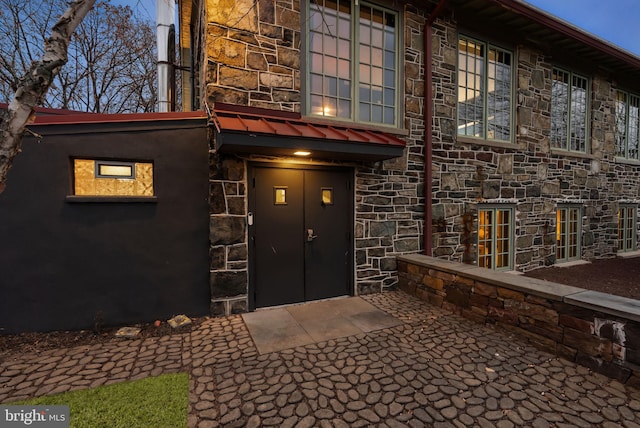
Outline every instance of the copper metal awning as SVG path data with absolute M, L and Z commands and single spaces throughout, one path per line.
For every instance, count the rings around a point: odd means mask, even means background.
M 298 113 L 285 112 L 259 108 L 216 103 L 212 111 L 212 117 L 216 134 L 215 142 L 217 150 L 221 152 L 278 156 L 292 156 L 296 150 L 305 150 L 310 152 L 313 159 L 351 160 L 363 160 L 374 161 L 394 158 L 402 155 L 405 145 L 403 140 L 387 132 L 332 123 L 333 124 L 306 120 Z

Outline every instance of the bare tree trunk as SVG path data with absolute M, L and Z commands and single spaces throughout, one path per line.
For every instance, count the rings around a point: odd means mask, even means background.
M 21 81 L 19 86 L 4 115 L 0 129 L 1 133 L 0 148 L 0 193 L 4 192 L 8 172 L 16 155 L 20 152 L 22 139 L 27 124 L 33 116 L 35 107 L 42 102 L 55 77 L 67 61 L 68 46 L 73 33 L 93 6 L 96 0 L 73 0 L 69 7 L 52 29 L 52 33 L 45 45 L 45 52 L 41 60 L 34 62 Z

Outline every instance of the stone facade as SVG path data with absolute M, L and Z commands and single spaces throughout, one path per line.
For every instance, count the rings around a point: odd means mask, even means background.
M 436 131 L 441 133 L 433 146 L 434 196 L 433 200 L 434 232 L 434 256 L 470 263 L 476 263 L 477 210 L 480 203 L 512 204 L 516 209 L 515 269 L 523 272 L 555 263 L 556 208 L 564 203 L 574 203 L 582 206 L 582 259 L 615 257 L 618 248 L 617 235 L 618 231 L 617 216 L 618 202 L 628 200 L 637 201 L 640 187 L 637 165 L 614 160 L 615 83 L 601 75 L 590 75 L 590 154 L 569 153 L 551 149 L 550 141 L 551 72 L 554 64 L 542 52 L 526 46 L 518 46 L 516 50 L 517 82 L 516 91 L 515 144 L 493 143 L 456 135 L 454 123 L 456 104 L 455 58 L 452 54 L 434 57 L 434 84 L 443 91 L 436 98 L 434 124 L 445 123 Z M 450 24 L 441 28 L 437 43 L 443 51 L 456 51 L 457 31 L 465 31 Z M 475 222 L 469 229 L 464 226 L 469 221 Z
M 578 363 L 634 387 L 640 386 L 640 324 L 637 320 L 637 312 L 625 316 L 619 308 L 608 311 L 604 308 L 598 310 L 576 304 L 566 297 L 571 296 L 575 301 L 583 290 L 531 279 L 503 273 L 483 276 L 484 269 L 465 266 L 455 263 L 446 264 L 425 256 L 414 256 L 399 260 L 400 288 L 435 306 L 441 307 L 478 322 L 496 324 L 526 339 L 538 348 Z M 536 288 L 538 282 L 543 284 Z M 631 308 L 633 301 L 629 299 Z
M 234 158 L 223 158 L 212 152 L 210 159 L 210 253 L 211 262 L 210 269 L 211 311 L 212 315 L 223 315 L 246 312 L 248 308 L 248 256 L 246 222 L 246 174 L 244 162 Z
M 405 14 L 405 123 L 407 147 L 405 157 L 382 162 L 333 163 L 353 168 L 355 174 L 354 257 L 356 294 L 375 293 L 397 285 L 396 255 L 421 251 L 424 219 L 424 155 L 423 150 L 424 126 L 423 11 L 406 9 Z M 301 46 L 299 1 L 236 1 L 232 7 L 221 1 L 208 0 L 206 10 L 206 58 L 202 72 L 207 104 L 220 102 L 279 110 L 299 112 L 301 108 Z M 245 217 L 247 204 L 246 181 L 247 160 L 216 152 L 211 148 L 211 273 L 212 313 L 217 315 L 246 311 L 248 306 L 248 249 Z
M 613 77 L 602 74 L 589 74 L 590 137 L 588 154 L 562 153 L 550 147 L 551 74 L 555 59 L 536 47 L 525 45 L 511 46 L 514 57 L 513 125 L 514 141 L 506 144 L 457 136 L 457 82 L 458 36 L 466 31 L 455 19 L 455 11 L 446 10 L 432 23 L 432 60 L 433 116 L 430 129 L 433 138 L 432 157 L 432 201 L 427 201 L 432 219 L 432 235 L 428 237 L 434 256 L 472 264 L 477 263 L 477 212 L 482 203 L 506 203 L 515 208 L 514 268 L 523 272 L 555 263 L 555 233 L 557 204 L 574 203 L 582 205 L 581 259 L 615 257 L 617 250 L 617 211 L 619 202 L 640 200 L 640 165 L 614 159 L 614 119 L 617 84 Z M 378 292 L 398 285 L 396 255 L 424 251 L 425 191 L 425 22 L 437 4 L 435 0 L 413 5 L 386 4 L 399 13 L 403 33 L 401 50 L 404 97 L 400 106 L 402 129 L 388 130 L 402 136 L 407 145 L 403 157 L 382 162 L 331 163 L 352 168 L 355 174 L 354 255 L 355 294 Z M 293 0 L 205 0 L 198 19 L 203 45 L 199 67 L 200 104 L 228 103 L 276 110 L 305 113 L 303 28 L 305 3 Z M 247 192 L 246 173 L 249 159 L 218 153 L 211 147 L 211 261 L 212 313 L 217 314 L 245 311 L 248 307 L 248 252 L 246 223 Z
M 396 255 L 405 253 L 416 252 L 421 249 L 423 210 L 422 177 L 417 173 L 413 176 L 386 170 L 375 171 L 358 168 L 356 175 L 356 218 L 355 222 L 356 270 L 356 280 L 358 294 L 366 294 L 383 291 L 397 284 Z
M 288 1 L 263 0 L 257 1 L 244 0 L 231 2 L 224 0 L 207 0 L 206 57 L 205 80 L 202 85 L 206 90 L 206 102 L 210 103 L 220 102 L 289 111 L 300 111 L 300 3 L 292 0 Z
M 207 0 L 204 11 L 205 56 L 201 70 L 201 86 L 209 105 L 218 102 L 292 111 L 300 111 L 299 77 L 300 15 L 297 2 L 253 1 L 228 2 L 223 0 Z M 211 313 L 217 315 L 247 312 L 249 302 L 248 234 L 246 221 L 247 205 L 246 161 L 233 156 L 216 153 L 212 141 L 210 188 L 211 214 L 210 240 Z

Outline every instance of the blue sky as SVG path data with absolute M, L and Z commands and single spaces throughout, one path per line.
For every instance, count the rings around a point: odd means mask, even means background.
M 620 47 L 640 57 L 640 32 L 638 28 L 640 24 L 640 0 L 524 0 L 530 4 L 552 14 L 586 31 Z M 129 4 L 141 17 L 155 21 L 155 8 L 156 0 L 110 0 L 115 4 Z
M 640 32 L 638 28 L 640 24 L 640 0 L 526 0 L 527 3 L 552 14 L 584 30 L 626 50 L 640 57 Z
M 156 18 L 155 13 L 156 0 L 109 0 L 111 4 L 122 5 L 129 5 L 133 10 L 136 15 L 143 19 L 148 20 L 155 22 Z

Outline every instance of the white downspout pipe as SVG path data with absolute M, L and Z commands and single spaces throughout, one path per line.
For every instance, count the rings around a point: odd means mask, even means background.
M 170 32 L 174 25 L 175 9 L 175 0 L 156 0 L 157 45 L 158 61 L 157 65 L 158 83 L 158 112 L 167 112 L 171 111 L 171 100 L 172 96 L 170 86 L 171 82 L 170 75 L 173 71 L 173 64 L 174 58 L 169 58 L 169 53 L 170 49 L 169 42 L 169 38 Z

